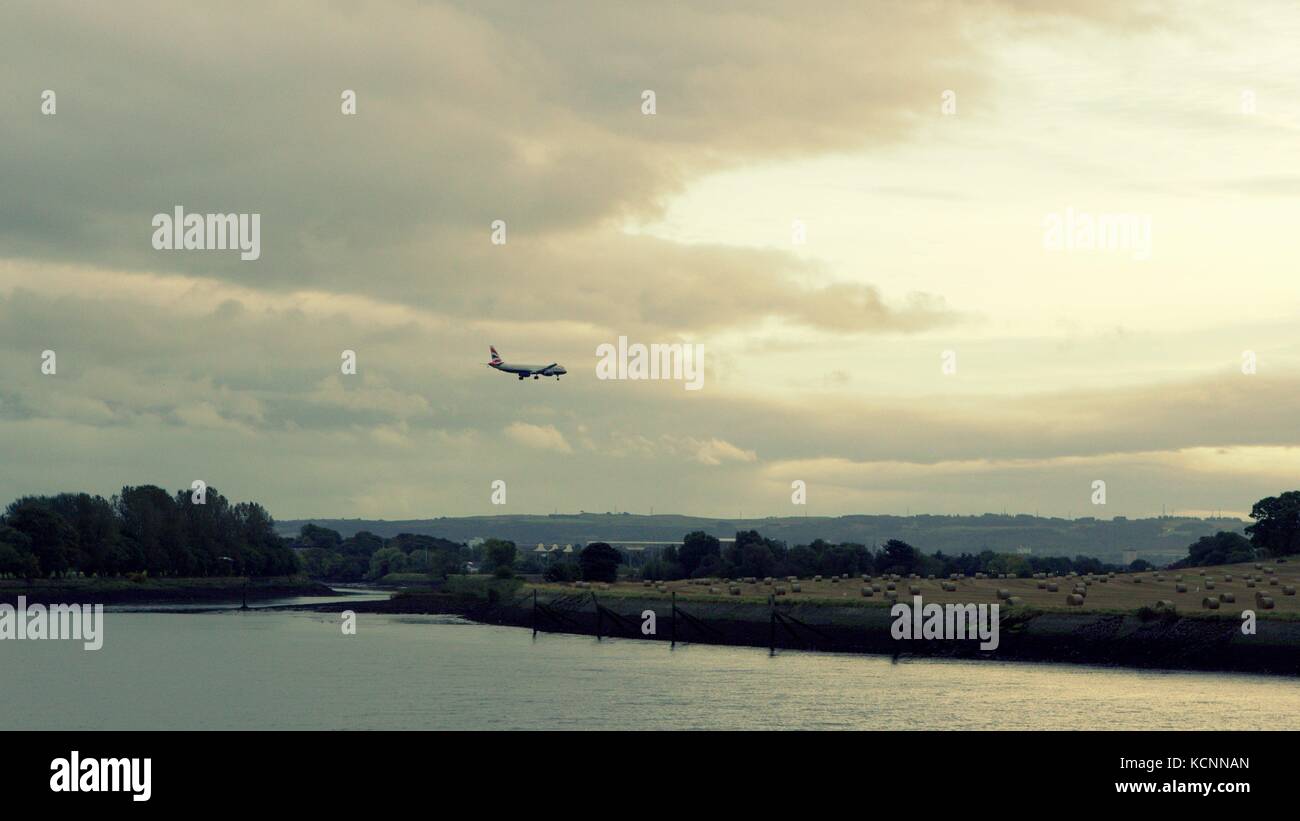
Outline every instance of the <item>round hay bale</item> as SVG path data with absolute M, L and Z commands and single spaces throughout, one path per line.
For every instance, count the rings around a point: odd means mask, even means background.
M 741 590 L 738 586 L 733 586 L 729 588 L 729 594 L 735 596 L 741 595 Z
M 653 586 L 653 582 L 650 580 L 646 580 L 644 581 L 643 582 L 643 587 L 649 588 Z
M 1155 605 L 1155 610 L 1166 611 L 1171 611 L 1175 610 L 1175 606 L 1173 602 L 1169 600 L 1158 600 Z
M 1205 581 L 1205 590 L 1215 590 L 1215 582 L 1210 580 Z
M 1268 584 L 1271 586 L 1277 586 L 1280 584 L 1280 580 L 1276 577 L 1270 577 Z
M 1179 582 L 1183 581 L 1183 577 L 1181 574 L 1175 576 L 1175 582 Z
M 777 596 L 785 596 L 787 593 L 787 589 L 783 586 L 776 586 L 774 589 L 774 594 Z
M 1066 600 L 1068 605 L 1073 606 L 1082 606 L 1084 603 L 1084 597 L 1076 593 L 1073 593 L 1068 595 Z
M 896 585 L 892 580 L 886 584 L 886 591 L 893 591 L 896 589 Z
M 1219 595 L 1219 600 L 1223 603 L 1235 603 L 1235 594 L 1231 592 L 1224 592 Z
M 1008 590 L 1004 589 L 997 589 L 996 594 L 997 598 L 1001 600 L 1005 600 L 1010 598 L 1011 594 Z
M 861 595 L 864 597 L 873 597 L 873 589 L 869 586 L 864 585 L 861 589 Z
M 914 596 L 921 594 L 921 589 L 919 585 L 909 585 L 909 594 Z
M 1186 593 L 1188 590 L 1187 585 L 1182 583 L 1177 583 L 1175 587 L 1177 593 Z
M 1133 579 L 1133 583 L 1138 584 L 1142 583 L 1144 579 L 1140 576 L 1138 576 Z
M 1225 583 L 1229 583 L 1233 581 L 1233 579 L 1232 575 L 1225 575 L 1223 579 Z
M 1261 596 L 1257 601 L 1257 606 L 1262 609 L 1274 609 L 1275 603 L 1273 598 L 1265 596 Z
M 1021 606 L 1024 602 L 1023 598 L 1015 596 L 1009 596 L 1005 601 L 1006 606 Z
M 841 581 L 840 577 L 834 576 L 833 575 L 830 579 L 831 583 L 836 584 L 837 584 Z
M 949 577 L 950 580 L 955 581 L 959 578 L 959 574 L 955 573 L 951 573 Z
M 1047 592 L 1059 592 L 1059 584 L 1052 582 L 1047 584 Z
M 879 593 L 881 592 L 881 585 L 877 583 L 872 583 L 871 588 L 874 592 Z
M 1206 597 L 1202 599 L 1202 604 L 1205 609 L 1215 610 L 1219 609 L 1220 603 L 1218 599 L 1214 597 Z
M 816 582 L 821 582 L 823 577 L 819 574 L 815 575 L 813 580 Z
M 774 582 L 773 578 L 768 577 L 763 580 L 764 585 L 769 586 L 773 586 Z
M 887 591 L 885 594 L 885 598 L 889 600 L 895 600 L 899 597 L 896 591 Z
M 1046 589 L 1048 585 L 1045 581 L 1040 581 L 1036 584 L 1037 589 Z
M 718 594 L 721 590 L 717 587 L 710 586 L 708 590 L 709 594 Z
M 1283 586 L 1282 591 L 1285 596 L 1296 596 L 1296 587 L 1287 585 L 1289 586 Z
M 1256 588 L 1256 582 L 1252 579 L 1248 579 L 1246 582 L 1246 588 Z
M 1109 579 L 1109 577 L 1105 576 L 1103 576 L 1096 580 L 1101 583 L 1108 583 Z

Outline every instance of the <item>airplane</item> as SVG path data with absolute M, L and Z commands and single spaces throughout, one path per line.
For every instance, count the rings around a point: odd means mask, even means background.
M 517 364 L 507 363 L 502 360 L 494 346 L 490 346 L 491 360 L 487 365 L 503 372 L 517 374 L 519 381 L 531 376 L 536 380 L 541 376 L 553 376 L 558 380 L 560 376 L 567 373 L 566 369 L 557 363 L 553 363 L 543 366 L 527 364 Z

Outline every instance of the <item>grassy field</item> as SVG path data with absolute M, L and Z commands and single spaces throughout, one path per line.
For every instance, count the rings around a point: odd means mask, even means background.
M 1005 591 L 1020 600 L 1023 606 L 1034 609 L 1105 612 L 1135 612 L 1144 607 L 1155 608 L 1158 600 L 1172 601 L 1177 612 L 1184 614 L 1200 612 L 1235 613 L 1252 608 L 1261 616 L 1300 617 L 1300 596 L 1283 594 L 1283 588 L 1300 586 L 1300 563 L 1270 561 L 1178 570 L 1036 578 L 996 578 L 922 579 L 872 576 L 870 583 L 857 576 L 835 581 L 828 579 L 774 580 L 771 585 L 763 581 L 687 580 L 657 583 L 648 587 L 642 582 L 621 581 L 611 585 L 591 584 L 588 589 L 612 595 L 667 596 L 675 592 L 680 599 L 765 600 L 776 591 L 785 590 L 778 600 L 846 604 L 893 604 L 886 596 L 890 582 L 901 600 L 910 602 L 912 585 L 927 602 L 978 603 L 999 601 L 998 591 Z M 1235 596 L 1235 602 L 1222 602 L 1216 612 L 1202 606 L 1205 597 L 1219 597 L 1225 593 Z M 1082 606 L 1068 604 L 1067 597 L 1078 584 L 1088 588 Z M 538 589 L 556 592 L 581 589 L 575 584 L 538 584 Z M 1254 604 L 1257 591 L 1273 599 L 1275 608 L 1266 611 Z M 878 587 L 869 598 L 862 594 L 863 587 Z M 943 583 L 957 586 L 955 591 L 943 590 Z M 1044 588 L 1052 583 L 1059 588 L 1055 593 Z M 1177 592 L 1177 584 L 1186 586 L 1186 592 Z M 1248 587 L 1248 579 L 1254 579 L 1254 587 Z M 738 587 L 739 596 L 729 592 Z

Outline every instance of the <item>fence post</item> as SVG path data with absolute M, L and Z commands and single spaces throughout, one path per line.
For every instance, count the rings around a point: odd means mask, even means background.
M 534 587 L 533 594 L 532 617 L 532 635 L 535 640 L 537 633 L 537 591 Z
M 676 604 L 676 593 L 674 590 L 671 595 L 671 612 L 670 616 L 671 644 L 670 649 L 675 649 L 676 639 L 676 615 L 677 611 Z
M 770 614 L 769 637 L 770 655 L 774 657 L 775 653 L 776 617 L 776 613 L 774 603 L 775 599 L 774 595 L 769 594 L 769 608 Z

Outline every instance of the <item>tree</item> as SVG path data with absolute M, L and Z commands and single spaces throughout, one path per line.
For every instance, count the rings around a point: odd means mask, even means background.
M 687 576 L 693 575 L 707 557 L 721 558 L 720 540 L 702 531 L 694 531 L 684 537 L 682 546 L 677 552 L 677 559 Z
M 890 539 L 886 543 L 876 565 L 884 573 L 910 574 L 916 572 L 920 564 L 920 554 L 916 549 L 907 543 L 896 539 Z
M 586 546 L 579 555 L 579 563 L 583 580 L 588 581 L 613 582 L 617 580 L 617 568 L 623 561 L 623 556 L 618 550 L 603 542 L 596 542 Z
M 581 575 L 581 569 L 577 563 L 570 561 L 556 561 L 548 566 L 544 572 L 543 577 L 547 582 L 568 582 L 577 580 Z
M 24 534 L 29 541 L 31 552 L 38 564 L 40 575 L 52 576 L 66 572 L 70 568 L 69 558 L 76 548 L 76 533 L 66 520 L 51 509 L 44 499 L 29 497 L 17 500 L 9 506 L 5 521 L 8 526 Z
M 391 573 L 398 573 L 403 571 L 406 558 L 405 554 L 397 547 L 385 547 L 375 552 L 371 557 L 367 577 L 371 580 L 377 580 Z
M 1240 534 L 1228 531 L 1221 531 L 1212 536 L 1203 536 L 1188 547 L 1188 558 L 1175 563 L 1174 567 L 1182 567 L 1227 564 L 1251 561 L 1255 558 L 1255 549 L 1249 540 Z
M 496 573 L 502 569 L 508 571 L 506 575 L 512 575 L 513 567 L 517 554 L 517 547 L 513 541 L 494 539 L 488 539 L 483 544 L 484 570 Z
M 1275 497 L 1268 497 L 1257 502 L 1252 508 L 1250 515 L 1257 522 L 1246 527 L 1245 531 L 1256 548 L 1267 549 L 1272 556 L 1289 555 L 1300 552 L 1300 491 L 1289 491 Z

